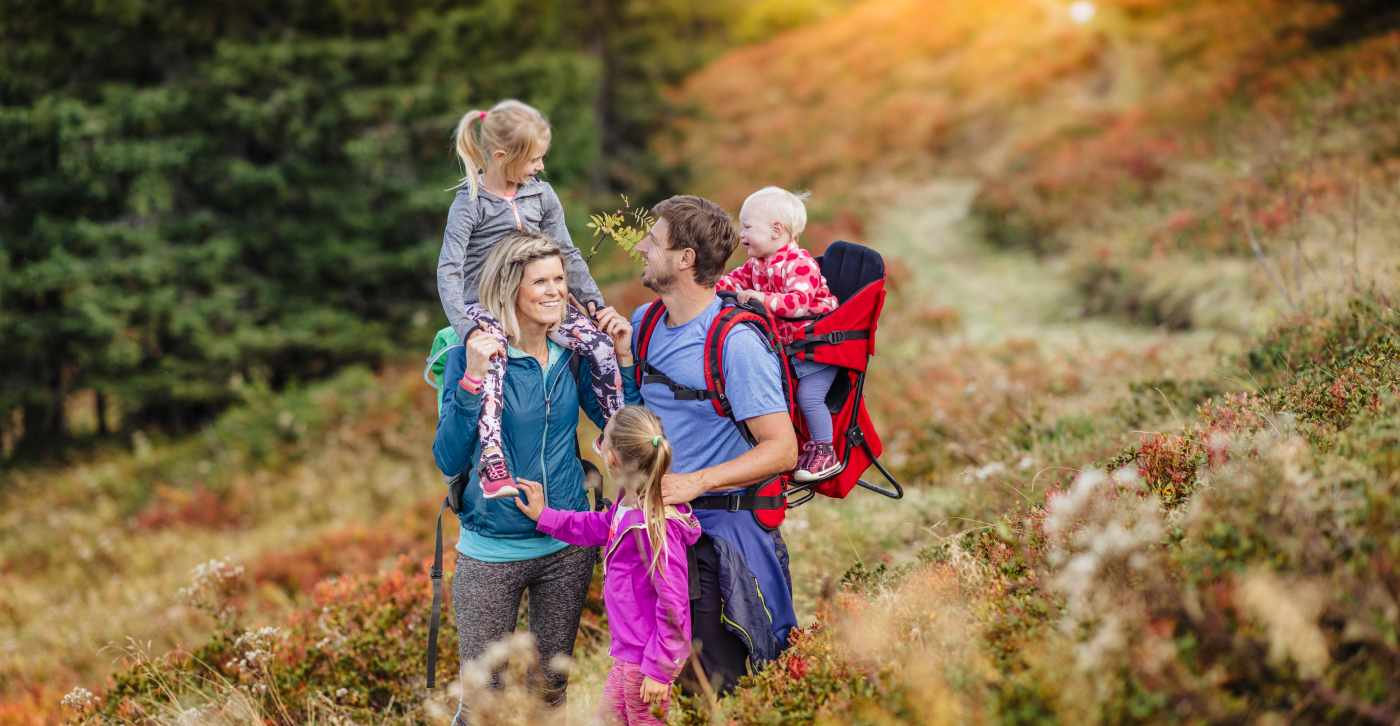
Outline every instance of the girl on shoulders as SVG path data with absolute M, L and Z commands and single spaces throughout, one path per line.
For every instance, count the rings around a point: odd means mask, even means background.
M 473 334 L 488 334 L 504 349 L 508 341 L 500 322 L 481 305 L 480 275 L 490 250 L 509 235 L 523 231 L 541 231 L 560 246 L 569 286 L 581 303 L 601 310 L 603 299 L 578 249 L 571 243 L 559 198 L 547 182 L 537 179 L 552 139 L 549 124 L 538 110 L 519 101 L 506 99 L 487 111 L 471 111 L 462 118 L 455 131 L 455 148 L 466 172 L 449 214 L 437 275 L 441 303 L 459 341 L 466 343 Z M 607 417 L 623 406 L 621 377 L 612 340 L 579 311 L 569 307 L 563 323 L 550 333 L 550 340 L 582 354 L 590 364 L 591 387 Z M 477 468 L 485 498 L 509 497 L 518 492 L 503 452 L 501 427 L 502 395 L 505 356 L 495 357 L 483 380 L 465 382 L 483 394 L 479 427 L 483 450 Z

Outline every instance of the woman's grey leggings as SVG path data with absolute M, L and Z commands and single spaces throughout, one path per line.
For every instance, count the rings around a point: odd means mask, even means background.
M 571 656 L 597 556 L 597 548 L 571 545 L 558 552 L 534 559 L 514 562 L 484 562 L 460 554 L 452 581 L 453 604 L 458 630 L 460 660 L 464 664 L 480 658 L 490 644 L 514 632 L 522 592 L 529 589 L 529 629 L 536 641 L 546 676 L 542 695 L 551 707 L 563 706 L 569 676 L 550 668 L 551 659 L 560 654 Z M 470 705 L 462 702 L 455 723 L 465 726 Z

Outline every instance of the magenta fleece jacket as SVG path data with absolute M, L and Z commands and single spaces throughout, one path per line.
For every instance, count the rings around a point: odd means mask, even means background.
M 609 529 L 617 508 L 615 504 L 605 512 L 577 512 L 544 508 L 538 523 L 537 530 L 570 544 L 582 546 L 604 546 L 604 598 L 611 636 L 610 655 L 624 662 L 639 665 L 643 674 L 662 683 L 671 683 L 689 657 L 691 634 L 688 567 L 685 548 L 698 540 L 702 530 L 686 504 L 677 507 L 688 519 L 684 522 L 668 518 L 666 524 L 666 561 L 649 575 L 651 551 L 639 509 L 626 512 L 613 539 L 609 542 Z M 641 552 L 634 531 L 640 533 Z

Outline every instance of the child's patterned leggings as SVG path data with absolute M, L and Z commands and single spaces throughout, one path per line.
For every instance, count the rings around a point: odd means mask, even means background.
M 639 665 L 615 660 L 607 678 L 599 711 L 593 724 L 601 726 L 666 726 L 664 715 L 668 713 L 670 696 L 659 705 L 663 718 L 659 720 L 651 714 L 651 706 L 642 701 L 640 693 L 644 677 Z
M 612 339 L 600 330 L 581 312 L 568 305 L 566 320 L 549 335 L 551 340 L 581 354 L 589 361 L 593 391 L 608 421 L 623 405 L 622 380 Z M 483 450 L 493 447 L 503 447 L 502 430 L 503 382 L 507 358 L 499 356 L 491 359 L 482 387 L 482 403 L 479 424 L 479 434 Z M 481 304 L 473 304 L 467 310 L 468 314 L 477 324 L 486 323 L 485 332 L 495 338 L 504 349 L 507 345 L 507 339 L 497 320 Z

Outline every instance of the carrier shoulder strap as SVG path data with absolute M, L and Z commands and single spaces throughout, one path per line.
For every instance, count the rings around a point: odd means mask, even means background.
M 706 382 L 706 389 L 696 389 L 676 382 L 648 361 L 650 339 L 666 312 L 665 304 L 659 299 L 647 309 L 637 333 L 638 337 L 636 373 L 638 385 L 659 384 L 667 386 L 677 400 L 711 400 L 718 415 L 730 419 L 750 445 L 756 445 L 756 441 L 745 424 L 734 418 L 732 407 L 725 394 L 724 357 L 725 342 L 734 328 L 742 324 L 754 329 L 769 349 L 782 360 L 782 352 L 768 320 L 753 311 L 733 305 L 727 305 L 711 324 L 706 337 L 704 367 Z M 787 377 L 785 372 L 782 377 L 785 400 L 791 401 Z
M 677 400 L 708 400 L 712 402 L 718 415 L 729 419 L 751 446 L 758 445 L 746 423 L 734 418 L 733 411 L 725 393 L 724 360 L 724 344 L 732 330 L 739 325 L 748 325 L 756 331 L 767 347 L 783 361 L 782 352 L 768 320 L 754 311 L 728 304 L 711 324 L 706 338 L 704 367 L 707 387 L 702 390 L 678 384 L 648 362 L 649 343 L 656 327 L 667 311 L 659 298 L 646 311 L 637 332 L 637 377 L 639 386 L 651 383 L 666 385 Z M 768 482 L 761 482 L 740 492 L 723 495 L 701 497 L 690 502 L 693 509 L 736 511 L 778 509 L 785 505 L 786 499 L 783 495 L 761 496 L 756 493 Z M 783 382 L 784 400 L 791 401 L 789 383 L 784 362 Z
M 638 334 L 638 349 L 636 371 L 638 387 L 649 384 L 658 384 L 667 386 L 676 400 L 715 400 L 716 394 L 711 390 L 701 390 L 677 383 L 663 372 L 650 365 L 647 359 L 650 340 L 655 329 L 666 312 L 665 304 L 659 299 L 651 305 L 644 316 Z

